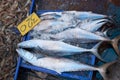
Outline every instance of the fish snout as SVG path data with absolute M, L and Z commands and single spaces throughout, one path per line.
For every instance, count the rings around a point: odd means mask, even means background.
M 35 55 L 30 52 L 23 49 L 16 49 L 16 50 L 20 57 L 21 57 L 25 60 L 28 61 L 29 59 L 29 61 L 33 60 L 35 56 L 33 56 Z

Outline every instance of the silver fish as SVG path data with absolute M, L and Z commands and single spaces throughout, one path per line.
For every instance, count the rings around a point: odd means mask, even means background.
M 110 43 L 113 47 L 117 54 L 119 55 L 120 53 L 119 49 L 117 45 L 118 45 L 118 42 L 120 38 L 120 36 L 118 36 L 111 40 L 109 38 L 100 36 L 96 34 L 83 30 L 79 28 L 75 28 L 73 29 L 69 29 L 59 33 L 52 36 L 51 37 L 52 39 L 57 40 L 68 41 L 66 40 L 72 41 L 76 39 L 77 39 L 80 41 L 78 42 L 85 43 L 96 41 L 106 41 Z
M 28 48 L 32 49 L 32 48 L 40 51 L 45 54 L 49 56 L 64 56 L 78 54 L 84 54 L 81 52 L 89 52 L 93 53 L 96 57 L 103 61 L 104 61 L 98 53 L 99 53 L 98 50 L 99 45 L 100 47 L 101 42 L 100 42 L 97 44 L 91 49 L 89 49 L 78 47 L 64 43 L 65 42 L 58 41 L 44 40 L 27 40 L 29 41 L 24 41 L 18 44 L 18 47 L 21 48 Z
M 96 67 L 85 64 L 72 60 L 64 58 L 47 57 L 40 58 L 36 55 L 33 53 L 31 53 L 25 50 L 21 49 L 17 49 L 16 51 L 18 52 L 19 56 L 20 56 L 26 61 L 32 64 L 32 65 L 48 69 L 55 71 L 60 74 L 62 74 L 62 72 L 66 72 L 77 71 L 96 71 L 100 72 L 100 73 L 104 79 L 104 80 L 108 80 L 106 76 L 106 72 L 108 67 L 117 62 L 115 61 L 108 63 L 105 64 L 99 67 Z
M 50 19 L 51 18 L 52 19 L 52 18 L 58 19 L 61 18 L 60 20 L 67 21 L 63 19 L 66 19 L 69 20 L 69 16 L 68 15 L 72 15 L 73 17 L 78 18 L 79 20 L 86 20 L 86 19 L 91 19 L 94 20 L 94 19 L 102 19 L 103 18 L 109 17 L 105 15 L 101 15 L 101 14 L 96 14 L 97 13 L 87 12 L 87 11 L 63 11 L 63 12 L 47 12 L 42 14 L 41 16 L 42 16 L 42 19 L 47 19 L 47 18 Z M 68 17 L 68 19 L 65 17 L 66 16 Z M 50 17 L 50 16 L 52 16 Z M 57 16 L 56 16 L 57 15 Z M 59 16 L 59 17 L 58 16 Z M 64 17 L 63 16 L 64 16 Z M 62 17 L 62 18 L 61 18 Z
M 51 36 L 51 38 L 55 39 L 56 40 L 64 40 L 62 41 L 69 40 L 78 39 L 82 42 L 81 43 L 91 42 L 92 40 L 92 42 L 96 40 L 101 41 L 99 40 L 103 41 L 107 41 L 111 40 L 106 38 L 95 34 L 79 28 L 74 28 L 72 29 L 68 29 L 64 31 L 57 34 Z
M 65 11 L 62 13 L 70 14 L 74 14 L 76 18 L 80 19 L 81 20 L 89 19 L 93 20 L 97 19 L 108 18 L 108 16 L 100 14 L 89 12 L 91 11 L 86 12 L 88 11 Z
M 40 31 L 43 31 L 49 33 L 54 33 L 54 34 L 62 31 L 68 28 L 75 28 L 78 23 L 80 23 L 84 22 L 84 20 L 87 20 L 92 17 L 95 18 L 96 15 L 96 19 L 100 18 L 98 17 L 103 18 L 103 15 L 105 18 L 105 15 L 96 14 L 89 12 L 84 12 L 70 11 L 64 11 L 62 12 L 48 12 L 41 14 L 41 17 L 40 17 L 42 20 L 42 17 L 48 18 L 46 17 L 51 18 L 52 17 L 55 19 L 46 19 L 40 22 L 34 29 L 34 30 L 42 32 Z M 76 19 L 78 15 L 81 15 L 79 14 L 83 15 L 85 13 L 86 14 L 86 18 L 83 20 L 77 19 Z M 107 19 L 102 19 L 101 21 L 107 21 Z M 94 26 L 91 24 L 91 25 L 93 29 L 95 25 Z M 101 22 L 102 24 L 101 25 L 104 23 L 102 22 Z M 99 23 L 98 27 L 100 25 Z M 89 13 L 89 17 L 88 15 Z M 83 17 L 82 15 L 81 17 Z M 99 20 L 98 22 L 100 22 Z M 55 18 L 56 17 L 58 18 Z
M 85 22 L 81 22 L 83 23 L 79 25 L 79 23 L 82 23 L 80 22 L 76 23 L 75 25 L 70 23 L 58 21 L 52 20 L 47 20 L 43 21 L 36 26 L 31 34 L 31 35 L 36 36 L 37 35 L 41 35 L 45 33 L 50 33 L 48 35 L 52 33 L 53 34 L 55 34 L 63 31 L 70 28 L 74 28 L 78 26 L 79 27 L 82 29 L 84 29 L 88 31 L 96 33 L 97 29 L 98 29 L 105 23 L 107 22 L 104 22 L 108 20 L 106 19 L 100 19 L 102 20 L 91 21 L 87 22 L 89 21 Z M 107 36 L 108 35 L 103 33 L 102 37 L 103 36 Z M 34 34 L 36 35 L 33 35 Z

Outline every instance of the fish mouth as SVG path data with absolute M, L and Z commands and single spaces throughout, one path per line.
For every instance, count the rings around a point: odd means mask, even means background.
M 16 48 L 16 52 L 20 55 L 22 55 L 20 56 L 24 55 L 23 49 L 18 48 L 17 50 Z
M 20 57 L 21 57 L 26 60 L 32 60 L 35 56 L 35 55 L 28 51 L 20 48 L 16 49 L 16 50 Z

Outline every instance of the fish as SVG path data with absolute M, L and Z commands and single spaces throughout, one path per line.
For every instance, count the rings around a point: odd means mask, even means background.
M 71 18 L 76 18 L 80 20 L 84 20 L 89 19 L 93 20 L 98 19 L 107 18 L 108 16 L 100 14 L 89 12 L 91 11 L 63 11 L 59 12 L 48 12 L 41 14 L 43 20 L 44 19 L 48 19 L 46 18 L 51 19 L 58 19 L 65 21 L 69 19 L 69 14 L 70 15 L 74 17 Z M 66 18 L 67 16 L 68 18 L 68 19 Z M 56 15 L 57 15 L 57 16 L 56 17 Z M 64 20 L 64 19 L 65 19 L 66 20 Z
M 43 21 L 38 25 L 34 28 L 33 32 L 31 32 L 31 34 L 34 38 L 37 34 L 38 35 L 37 38 L 41 38 L 40 34 L 41 35 L 47 34 L 45 36 L 45 37 L 51 34 L 56 34 L 65 30 L 77 27 L 81 27 L 79 28 L 86 30 L 90 32 L 98 33 L 98 35 L 102 36 L 105 37 L 103 36 L 108 37 L 106 33 L 105 35 L 105 33 L 100 31 L 98 32 L 98 29 L 109 20 L 104 19 L 100 19 L 102 20 L 90 21 L 82 22 L 82 25 L 81 22 L 76 23 L 75 25 L 70 23 L 57 21 L 51 20 L 47 20 Z M 44 37 L 43 35 L 42 37 Z M 33 35 L 34 34 L 36 35 Z
M 39 52 L 41 52 L 46 55 L 51 56 L 65 56 L 79 54 L 83 54 L 83 51 L 85 53 L 86 52 L 90 52 L 94 54 L 97 58 L 104 62 L 107 62 L 105 60 L 101 58 L 101 56 L 97 53 L 99 53 L 98 48 L 102 42 L 97 43 L 93 48 L 89 49 L 84 48 L 80 47 L 77 47 L 60 41 L 45 40 L 44 40 L 34 39 L 33 40 L 29 40 L 21 42 L 18 44 L 18 48 L 26 49 L 24 48 L 29 49 L 39 50 Z
M 96 67 L 89 65 L 76 61 L 70 59 L 64 58 L 50 57 L 46 56 L 48 57 L 39 57 L 36 55 L 34 54 L 36 53 L 32 53 L 23 49 L 16 49 L 16 50 L 20 57 L 21 57 L 26 61 L 32 64 L 32 65 L 44 68 L 55 71 L 59 74 L 63 74 L 61 73 L 66 72 L 81 71 L 98 71 L 102 76 L 104 80 L 108 80 L 106 76 L 107 68 L 115 63 L 116 63 L 116 61 L 110 62 L 98 67 Z M 53 62 L 55 64 L 52 64 Z M 51 61 L 52 63 L 50 63 Z
M 60 22 L 71 23 L 75 25 L 76 24 L 79 22 L 83 22 L 85 20 L 95 20 L 104 19 L 105 20 L 104 18 L 108 17 L 105 15 L 98 14 L 90 12 L 85 11 L 87 12 L 83 11 L 84 12 L 80 11 L 63 11 L 61 12 L 47 12 L 40 15 L 40 18 L 44 20 L 55 20 Z M 107 20 L 109 19 L 105 19 Z M 61 28 L 60 26 L 59 28 Z
M 108 16 L 100 14 L 94 13 L 93 13 L 90 11 L 65 11 L 62 13 L 66 14 L 64 13 L 69 14 L 74 14 L 76 18 L 80 19 L 81 20 L 89 19 L 93 20 L 105 18 L 108 18 Z
M 65 29 L 74 28 L 78 25 L 78 23 L 81 24 L 81 27 L 84 29 L 85 27 L 87 30 L 88 28 L 86 28 L 86 26 L 88 26 L 88 24 L 94 27 L 91 28 L 91 29 L 96 29 L 97 28 L 98 29 L 99 27 L 102 27 L 100 25 L 105 24 L 105 22 L 109 21 L 108 19 L 102 19 L 100 18 L 100 20 L 99 20 L 99 17 L 101 16 L 102 17 L 103 15 L 101 15 L 98 17 L 99 14 L 95 14 L 90 12 L 78 12 L 79 11 L 47 12 L 42 14 L 42 13 L 40 17 L 41 19 L 44 19 L 34 28 L 34 31 L 38 31 L 42 33 L 52 33 L 52 34 L 55 34 L 63 31 L 63 30 L 65 30 Z M 88 13 L 88 14 L 90 13 L 90 14 L 94 14 L 88 17 L 87 17 L 83 20 L 83 19 L 81 20 L 81 19 L 77 19 L 79 17 L 75 15 L 82 14 L 83 15 L 83 13 L 86 13 L 86 14 Z M 94 15 L 94 17 L 97 16 L 97 18 L 94 18 L 94 19 L 97 19 L 96 21 L 93 21 L 93 20 L 89 19 L 91 17 Z M 84 20 L 86 21 L 86 20 L 89 20 L 89 22 L 85 23 Z M 94 24 L 97 24 L 97 27 Z M 93 23 L 90 22 L 92 21 Z M 104 17 L 106 16 L 104 15 Z M 81 17 L 83 17 L 82 15 Z M 47 20 L 46 18 L 48 18 Z M 82 25 L 81 23 L 83 23 Z M 97 24 L 98 22 L 99 24 Z M 55 18 L 55 17 L 57 17 Z M 101 22 L 101 24 L 100 23 Z M 87 24 L 87 23 L 89 23 Z M 83 27 L 83 26 L 85 26 Z M 91 31 L 89 30 L 89 31 Z M 91 23 L 91 24 L 90 24 Z M 93 25 L 94 25 L 94 26 Z
M 51 35 L 51 38 L 55 40 L 63 40 L 61 41 L 69 40 L 80 39 L 78 40 L 82 43 L 86 43 L 96 41 L 94 40 L 101 41 L 99 40 L 104 41 L 109 41 L 110 39 L 100 36 L 96 34 L 90 32 L 83 29 L 77 28 L 71 28 L 73 29 L 68 29 L 62 32 L 58 33 L 54 35 Z
M 55 40 L 59 40 L 64 42 L 65 41 L 72 41 L 76 39 L 78 39 L 79 43 L 88 43 L 96 41 L 102 41 L 109 42 L 109 44 L 111 44 L 117 54 L 120 55 L 120 53 L 119 49 L 117 45 L 118 45 L 118 42 L 120 38 L 120 35 L 119 35 L 113 39 L 111 40 L 110 38 L 101 36 L 94 33 L 89 32 L 85 30 L 78 28 L 74 28 L 72 29 L 68 29 L 64 31 L 57 34 L 51 36 L 52 39 Z

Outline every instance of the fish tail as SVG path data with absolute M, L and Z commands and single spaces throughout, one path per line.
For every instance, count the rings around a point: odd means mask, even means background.
M 111 40 L 113 41 L 111 43 L 114 49 L 118 56 L 119 55 L 120 57 L 120 51 L 119 50 L 118 43 L 120 39 L 120 35 L 118 36 Z
M 103 65 L 99 67 L 98 68 L 99 73 L 100 73 L 104 80 L 108 80 L 107 76 L 106 72 L 107 74 L 107 68 L 113 64 L 117 62 L 115 61 L 111 62 L 110 62 Z
M 103 58 L 102 60 L 102 58 L 98 52 L 98 49 L 102 42 L 102 41 L 98 43 L 91 49 L 91 51 L 95 56 L 101 60 L 101 61 L 106 62 Z
M 113 16 L 108 16 L 108 18 L 111 22 L 110 23 L 116 24 L 116 22 L 113 18 Z
M 103 31 L 104 36 L 107 38 L 109 38 L 107 34 L 108 31 L 112 29 L 113 28 L 108 28 L 107 30 Z

